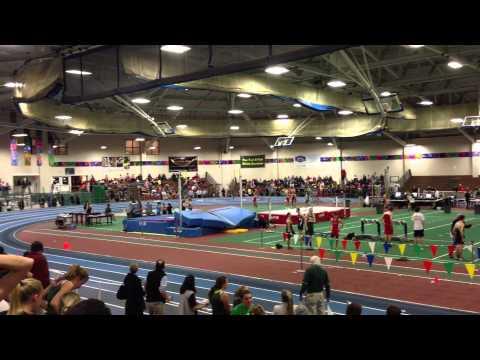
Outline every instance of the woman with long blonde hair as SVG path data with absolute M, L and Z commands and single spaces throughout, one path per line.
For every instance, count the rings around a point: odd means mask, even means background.
M 49 287 L 46 299 L 48 303 L 48 314 L 60 314 L 61 308 L 61 301 L 64 295 L 74 290 L 78 289 L 82 286 L 88 281 L 89 277 L 88 271 L 78 265 L 71 265 L 68 271 L 65 275 L 60 278 L 56 280 L 56 285 Z
M 43 313 L 42 306 L 42 299 L 44 290 L 42 284 L 39 280 L 32 278 L 27 278 L 19 282 L 10 294 L 10 307 L 7 315 L 38 315 Z

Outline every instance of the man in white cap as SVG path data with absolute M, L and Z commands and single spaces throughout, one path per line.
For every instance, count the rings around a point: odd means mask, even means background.
M 330 287 L 328 274 L 321 266 L 321 262 L 319 256 L 312 256 L 310 259 L 311 265 L 305 272 L 300 292 L 300 297 L 301 299 L 305 293 L 305 305 L 311 315 L 322 315 L 326 314 L 326 302 L 328 302 L 330 298 Z

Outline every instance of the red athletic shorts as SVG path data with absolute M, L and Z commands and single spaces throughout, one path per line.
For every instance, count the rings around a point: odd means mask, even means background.
M 384 230 L 384 234 L 387 235 L 393 235 L 393 226 L 390 224 L 385 224 Z

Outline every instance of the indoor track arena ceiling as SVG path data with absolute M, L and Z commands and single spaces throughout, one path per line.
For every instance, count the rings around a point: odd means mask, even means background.
M 0 45 L 0 80 L 7 85 L 0 89 L 0 123 L 6 130 L 18 127 L 66 132 L 72 129 L 82 130 L 86 133 L 143 134 L 150 136 L 189 136 L 219 138 L 292 136 L 308 139 L 317 137 L 342 138 L 381 136 L 386 131 L 400 137 L 408 133 L 424 136 L 429 133 L 458 134 L 462 129 L 452 119 L 479 115 L 480 45 L 435 46 L 425 45 L 354 46 L 340 45 L 240 45 L 131 46 L 75 45 Z M 387 112 L 379 107 L 375 114 L 367 113 L 364 100 L 368 98 L 376 106 L 392 96 L 388 93 L 397 94 L 404 110 L 397 112 Z

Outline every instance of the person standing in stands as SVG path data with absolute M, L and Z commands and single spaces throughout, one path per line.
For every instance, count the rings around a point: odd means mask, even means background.
M 326 313 L 326 302 L 328 302 L 330 298 L 330 286 L 328 274 L 321 266 L 321 262 L 319 256 L 312 256 L 310 259 L 311 265 L 305 272 L 300 292 L 300 300 L 302 299 L 305 293 L 305 305 L 309 311 L 310 314 L 315 315 L 322 315 Z
M 184 280 L 181 286 L 180 291 L 179 315 L 197 315 L 199 310 L 208 306 L 208 300 L 202 303 L 198 303 L 196 297 L 197 291 L 195 285 L 195 279 L 193 275 L 187 275 Z
M 392 239 L 393 233 L 393 207 L 389 206 L 382 216 L 382 218 L 384 225 L 385 243 L 390 243 Z
M 30 247 L 30 251 L 25 253 L 24 256 L 33 259 L 34 263 L 32 269 L 31 268 L 32 277 L 40 281 L 45 289 L 50 285 L 50 279 L 49 268 L 47 260 L 45 256 L 43 255 L 44 247 L 42 243 L 38 241 L 34 241 Z
M 241 303 L 235 306 L 232 310 L 231 315 L 251 315 L 252 306 L 253 298 L 252 294 L 250 290 L 247 290 L 243 292 L 242 301 Z
M 29 272 L 33 265 L 33 261 L 32 259 L 14 255 L 0 254 L 0 301 L 7 298 L 10 293 L 21 280 L 27 277 L 28 272 Z
M 145 309 L 145 304 L 144 297 L 145 293 L 143 289 L 141 280 L 136 274 L 139 268 L 137 264 L 131 264 L 129 268 L 130 272 L 125 276 L 123 283 L 126 289 L 127 299 L 126 297 L 125 311 L 125 315 L 142 316 Z
M 281 293 L 281 304 L 277 305 L 274 305 L 273 310 L 273 315 L 295 315 L 292 292 L 289 290 L 282 290 Z
M 27 278 L 19 282 L 10 294 L 10 306 L 7 315 L 38 315 L 43 314 L 42 304 L 43 302 L 42 297 L 44 289 L 41 282 L 39 280 L 32 278 Z
M 230 305 L 228 295 L 226 291 L 228 284 L 227 278 L 225 276 L 221 276 L 216 279 L 216 283 L 210 290 L 208 294 L 208 298 L 212 309 L 212 315 L 218 315 L 223 316 L 230 315 Z
M 167 205 L 166 212 L 167 210 L 167 214 L 171 215 L 172 213 L 172 207 L 171 203 L 168 203 Z
M 167 292 L 167 287 L 168 281 L 167 276 L 165 272 L 165 261 L 161 260 L 157 260 L 155 266 L 155 270 L 151 271 L 148 273 L 145 286 L 146 290 L 146 304 L 147 310 L 150 315 L 164 315 L 164 308 L 165 304 L 169 299 Z
M 61 301 L 64 295 L 74 290 L 81 288 L 89 279 L 89 275 L 87 271 L 83 268 L 78 265 L 71 265 L 67 273 L 59 278 L 52 284 L 49 287 L 46 291 L 46 299 L 48 307 L 47 312 L 50 314 L 60 314 L 61 306 Z
M 413 222 L 414 234 L 415 242 L 416 244 L 423 243 L 424 233 L 424 227 L 425 219 L 424 215 L 420 212 L 420 208 L 416 207 L 414 211 L 415 211 L 411 218 Z

